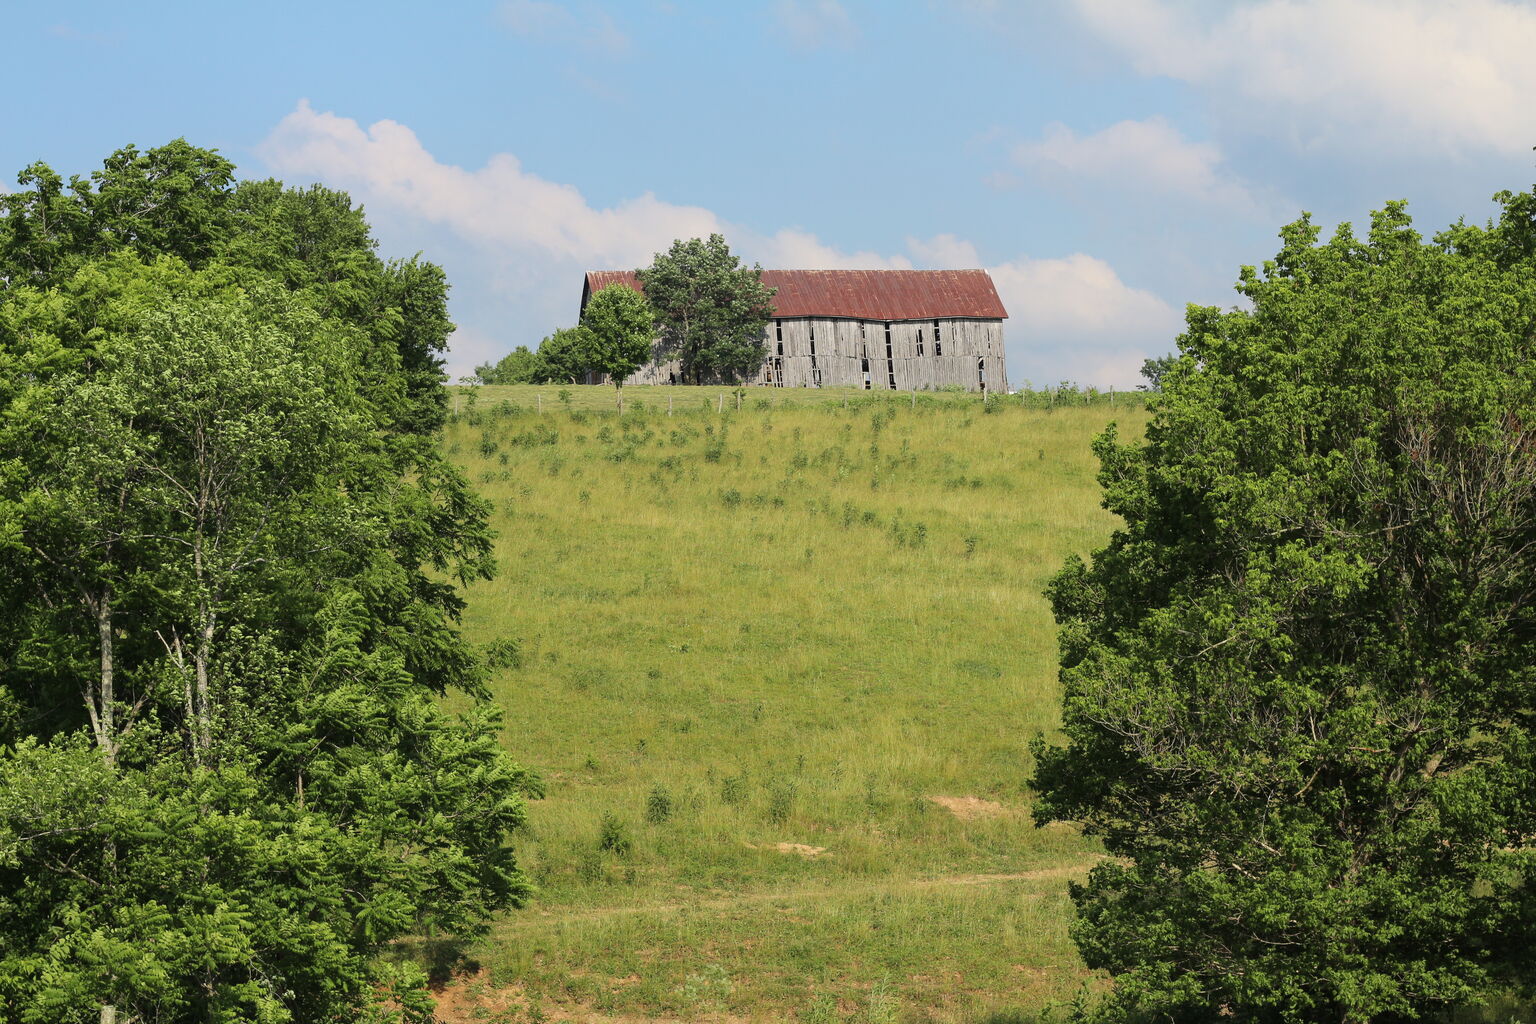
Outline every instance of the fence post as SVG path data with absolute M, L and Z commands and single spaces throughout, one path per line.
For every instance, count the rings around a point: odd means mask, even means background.
M 720 392 L 719 397 L 719 401 L 718 412 L 723 414 L 723 406 L 724 394 Z
M 537 397 L 537 410 L 539 414 L 542 414 L 542 393 L 538 393 L 536 397 Z
M 673 395 L 669 393 L 669 405 L 668 410 L 669 416 L 673 415 Z

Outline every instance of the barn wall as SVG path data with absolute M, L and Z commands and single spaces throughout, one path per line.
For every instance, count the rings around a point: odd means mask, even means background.
M 889 390 L 893 370 L 896 390 L 933 390 L 956 385 L 975 392 L 983 380 L 990 391 L 1007 391 L 1002 321 L 953 318 L 938 318 L 937 339 L 933 320 L 889 322 L 890 351 L 887 355 L 886 322 L 838 318 L 796 317 L 769 321 L 764 333 L 767 354 L 763 368 L 750 383 L 786 387 L 865 387 L 864 359 L 868 356 L 868 383 L 871 390 Z M 681 378 L 680 364 L 674 359 L 662 359 L 658 348 L 655 359 L 626 380 L 626 384 L 668 384 L 672 373 Z

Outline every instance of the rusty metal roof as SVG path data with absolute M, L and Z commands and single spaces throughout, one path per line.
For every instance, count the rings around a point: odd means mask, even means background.
M 777 290 L 773 300 L 777 317 L 819 316 L 880 320 L 918 320 L 953 317 L 1000 319 L 1008 317 L 987 271 L 981 270 L 763 270 L 762 282 Z M 588 271 L 584 284 L 583 307 L 589 294 L 611 284 L 623 284 L 641 292 L 635 273 L 628 271 Z

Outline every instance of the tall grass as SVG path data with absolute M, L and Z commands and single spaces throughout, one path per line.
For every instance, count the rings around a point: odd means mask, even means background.
M 965 1020 L 1068 996 L 1088 977 L 1066 938 L 1065 882 L 1093 864 L 1095 848 L 1068 830 L 1034 828 L 1028 815 L 1029 738 L 1057 726 L 1054 630 L 1041 589 L 1066 556 L 1102 544 L 1114 522 L 1100 507 L 1089 441 L 1113 417 L 1133 436 L 1146 421 L 1139 404 L 1092 399 L 1031 408 L 1030 396 L 904 395 L 750 390 L 740 400 L 727 389 L 629 388 L 625 416 L 610 414 L 612 388 L 571 388 L 567 403 L 551 388 L 484 388 L 461 395 L 444 443 L 495 506 L 501 576 L 472 590 L 465 627 L 477 642 L 502 644 L 493 690 L 506 712 L 506 746 L 546 774 L 550 795 L 536 805 L 519 853 L 540 888 L 534 908 L 506 917 L 476 951 L 497 985 L 518 985 L 520 1014 L 605 1013 L 819 1019 Z M 975 796 L 965 821 L 931 799 Z

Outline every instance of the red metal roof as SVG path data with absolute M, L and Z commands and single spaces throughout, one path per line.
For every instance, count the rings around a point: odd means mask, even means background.
M 981 270 L 763 270 L 762 282 L 777 290 L 773 300 L 777 317 L 819 316 L 880 320 L 918 320 L 953 317 L 1000 319 L 1008 317 L 987 271 Z M 586 274 L 583 304 L 591 293 L 613 284 L 621 284 L 642 291 L 633 271 L 593 271 Z

